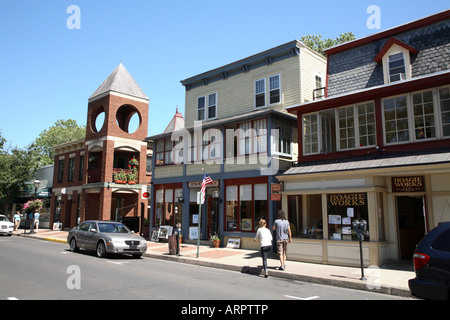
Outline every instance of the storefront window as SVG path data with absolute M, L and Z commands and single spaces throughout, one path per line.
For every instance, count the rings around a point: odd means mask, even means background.
M 322 210 L 321 195 L 297 195 L 288 197 L 288 219 L 290 223 L 293 237 L 312 239 L 323 239 L 323 229 Z
M 330 194 L 327 196 L 328 208 L 328 225 L 329 239 L 334 240 L 350 240 L 357 241 L 357 233 L 352 228 L 352 223 L 355 219 L 361 221 L 363 218 L 367 223 L 367 230 L 364 234 L 364 240 L 369 241 L 369 223 L 367 199 L 367 193 L 351 193 L 349 194 Z
M 258 222 L 262 218 L 267 220 L 268 212 L 267 182 L 263 184 L 253 184 L 231 185 L 226 187 L 226 230 L 231 231 L 240 231 L 255 232 L 258 226 Z
M 226 229 L 232 231 L 237 230 L 237 198 L 238 200 L 237 193 L 237 186 L 227 186 L 226 189 Z
M 154 221 L 155 227 L 158 227 L 164 223 L 162 223 L 163 219 L 163 208 L 164 194 L 164 190 L 156 190 L 155 193 L 155 219 Z

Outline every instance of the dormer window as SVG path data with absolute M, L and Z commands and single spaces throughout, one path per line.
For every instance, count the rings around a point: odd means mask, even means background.
M 418 50 L 403 42 L 392 37 L 382 48 L 376 56 L 374 60 L 378 63 L 382 63 L 383 66 L 384 82 L 386 84 L 409 79 L 412 79 L 411 62 L 411 54 L 417 54 Z
M 402 80 L 406 80 L 406 72 L 404 54 L 401 52 L 393 54 L 388 57 L 389 77 L 389 82 L 394 82 Z

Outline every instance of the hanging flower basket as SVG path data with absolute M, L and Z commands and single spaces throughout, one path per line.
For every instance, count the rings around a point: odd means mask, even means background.
M 24 209 L 26 210 L 30 210 L 36 212 L 38 212 L 43 206 L 43 200 L 39 199 L 35 199 L 37 200 L 31 200 L 26 203 L 25 202 Z
M 135 158 L 133 158 L 129 161 L 129 165 L 134 166 L 138 166 L 139 164 L 138 160 Z

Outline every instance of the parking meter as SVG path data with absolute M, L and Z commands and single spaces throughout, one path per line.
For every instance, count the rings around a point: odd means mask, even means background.
M 360 221 L 356 220 L 353 220 L 352 225 L 353 229 L 357 232 L 357 237 L 359 241 L 360 253 L 361 272 L 361 276 L 362 275 L 360 280 L 367 280 L 364 276 L 363 256 L 362 243 L 364 239 L 364 237 L 363 232 L 367 231 L 367 222 L 363 219 Z

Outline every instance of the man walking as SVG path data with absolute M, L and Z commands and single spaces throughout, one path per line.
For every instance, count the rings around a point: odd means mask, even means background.
M 286 214 L 280 209 L 277 213 L 277 221 L 276 219 L 273 226 L 273 230 L 276 231 L 277 249 L 280 261 L 280 266 L 277 270 L 285 270 L 286 266 L 286 256 L 287 244 L 292 242 L 292 238 L 289 221 L 286 218 Z

